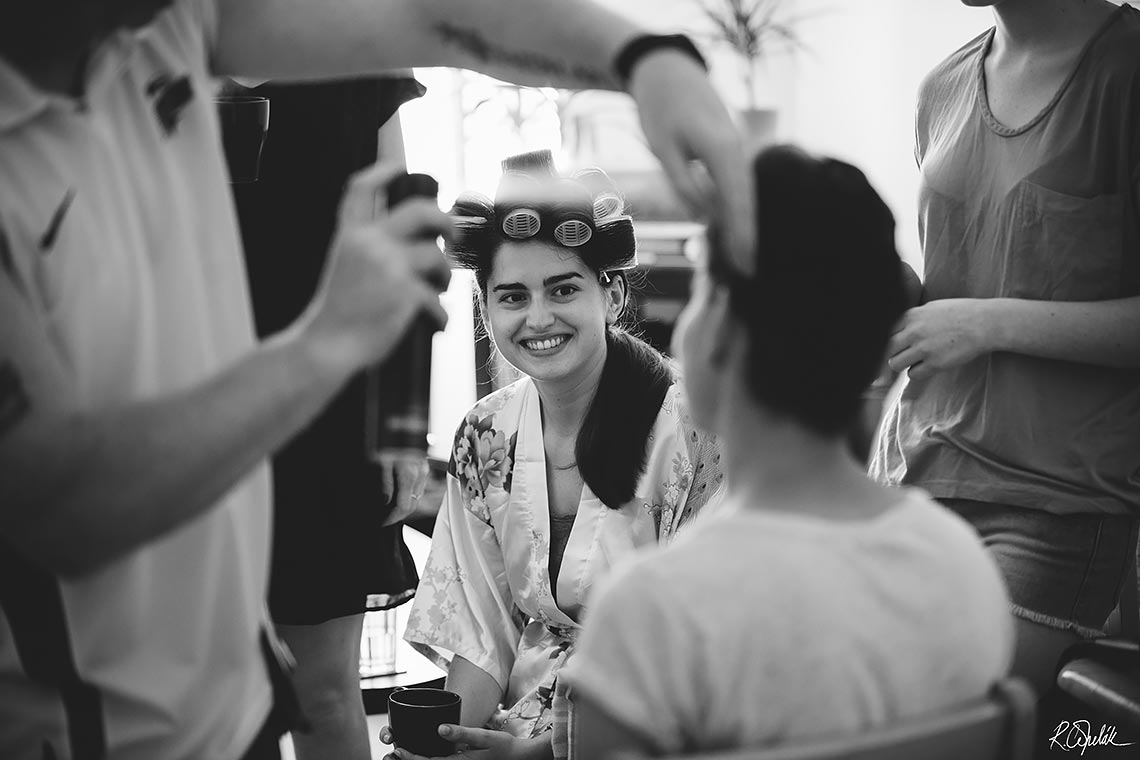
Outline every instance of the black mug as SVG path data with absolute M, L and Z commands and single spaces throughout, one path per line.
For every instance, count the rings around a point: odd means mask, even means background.
M 445 757 L 455 753 L 455 744 L 440 737 L 437 729 L 444 724 L 459 725 L 461 708 L 461 696 L 443 689 L 417 687 L 413 688 L 398 688 L 389 695 L 388 704 L 389 725 L 394 745 L 411 753 L 425 757 Z
M 229 168 L 231 183 L 249 183 L 257 181 L 261 154 L 269 123 L 269 100 L 265 97 L 242 95 L 220 95 L 215 98 L 226 160 Z

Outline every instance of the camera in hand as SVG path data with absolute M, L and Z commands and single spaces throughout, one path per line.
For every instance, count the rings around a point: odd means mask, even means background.
M 423 313 L 415 318 L 401 342 L 385 362 L 366 370 L 366 456 L 375 461 L 390 455 L 410 454 L 422 456 L 428 451 L 427 435 L 429 426 L 432 338 L 439 326 Z M 438 182 L 427 174 L 405 174 L 397 177 L 387 187 L 387 205 L 390 210 L 409 197 L 437 198 Z

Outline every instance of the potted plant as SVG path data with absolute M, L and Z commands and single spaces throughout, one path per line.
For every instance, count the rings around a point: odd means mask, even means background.
M 756 143 L 770 142 L 775 132 L 776 113 L 772 108 L 759 108 L 756 89 L 756 79 L 763 60 L 774 50 L 804 47 L 794 28 L 796 20 L 784 16 L 784 0 L 693 0 L 713 29 L 708 36 L 713 44 L 727 47 L 734 55 L 739 65 L 745 93 L 747 107 L 741 113 L 744 127 Z

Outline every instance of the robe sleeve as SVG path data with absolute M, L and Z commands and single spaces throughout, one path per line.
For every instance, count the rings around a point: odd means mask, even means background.
M 445 497 L 433 531 L 431 550 L 416 593 L 404 638 L 408 641 L 440 647 L 461 656 L 492 676 L 505 692 L 522 630 L 522 616 L 514 604 L 501 547 L 484 505 L 470 503 L 480 501 L 465 492 L 458 478 L 449 472 Z
M 675 397 L 674 418 L 678 443 L 688 467 L 688 477 L 680 480 L 682 486 L 675 509 L 675 516 L 671 534 L 706 511 L 715 511 L 723 496 L 724 481 L 721 443 L 717 437 L 696 427 L 686 407 L 684 394 L 679 391 Z

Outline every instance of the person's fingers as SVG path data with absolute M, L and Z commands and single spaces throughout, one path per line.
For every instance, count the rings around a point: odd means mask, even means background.
M 392 740 L 390 728 L 387 726 L 385 726 L 380 729 L 379 734 L 379 740 L 384 744 L 392 744 Z
M 386 207 L 386 187 L 395 177 L 406 172 L 402 164 L 390 161 L 381 161 L 354 174 L 349 180 L 340 206 L 339 219 L 341 225 L 366 223 L 374 219 L 379 211 Z
M 390 215 L 377 222 L 384 225 L 391 234 L 410 239 L 425 238 L 433 240 L 437 237 L 449 238 L 454 230 L 454 221 L 452 217 L 439 209 L 434 200 L 423 198 L 410 198 L 392 211 Z
M 392 754 L 395 760 L 433 760 L 433 759 L 418 755 L 401 748 L 397 748 Z M 448 760 L 451 758 L 458 757 L 456 756 L 449 756 Z M 439 760 L 438 758 L 434 760 Z
M 410 473 L 406 462 L 402 461 L 396 467 L 395 472 L 397 484 L 396 499 L 393 509 L 393 516 L 401 520 L 409 514 L 414 496 L 413 486 L 414 476 Z
M 674 189 L 689 208 L 701 216 L 707 216 L 711 210 L 712 200 L 707 191 L 709 188 L 701 184 L 699 170 L 694 169 L 689 159 L 680 150 L 676 144 L 670 144 L 663 147 L 657 152 L 657 156 Z
M 427 469 L 426 458 L 406 458 L 402 457 L 395 463 L 394 472 L 395 472 L 397 500 L 384 523 L 385 527 L 405 520 L 414 513 L 424 489 L 426 478 L 423 474 Z
M 756 214 L 754 192 L 750 169 L 751 165 L 740 138 L 734 130 L 726 134 L 712 136 L 703 148 L 702 160 L 713 180 L 714 194 L 714 207 L 718 213 L 718 222 L 724 232 L 727 249 L 738 271 L 747 276 L 755 275 L 757 262 L 755 218 Z
M 419 302 L 419 313 L 427 318 L 433 325 L 437 331 L 445 330 L 448 320 L 448 314 L 439 300 L 439 296 L 432 287 L 420 280 L 416 280 L 408 286 L 414 302 Z
M 381 492 L 385 505 L 390 504 L 396 491 L 395 490 L 396 486 L 394 474 L 394 462 L 385 458 L 381 460 L 379 467 L 381 479 Z
M 411 262 L 413 269 L 419 278 L 429 284 L 437 293 L 447 290 L 451 277 L 451 271 L 444 256 L 434 241 L 424 242 L 414 247 Z
M 417 500 L 424 494 L 429 474 L 429 467 L 426 459 L 419 461 L 416 471 L 413 486 L 413 493 Z
M 937 368 L 925 361 L 920 361 L 911 365 L 908 370 L 908 375 L 911 380 L 919 380 L 924 379 L 933 375 L 937 372 Z
M 894 372 L 900 372 L 922 361 L 924 357 L 921 351 L 914 347 L 909 347 L 901 351 L 892 355 L 887 363 Z
M 502 732 L 472 727 L 461 726 L 453 724 L 444 724 L 439 727 L 439 734 L 450 741 L 459 744 L 463 744 L 472 749 L 483 749 L 491 746 L 493 739 Z
M 914 341 L 912 333 L 908 328 L 908 326 L 900 322 L 897 330 L 889 337 L 886 352 L 887 356 L 892 357 L 908 348 Z

